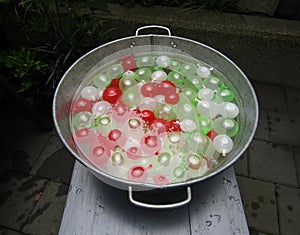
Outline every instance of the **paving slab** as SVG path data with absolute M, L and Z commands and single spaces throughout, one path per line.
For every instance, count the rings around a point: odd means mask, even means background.
M 40 179 L 15 172 L 9 171 L 1 178 L 0 197 L 1 197 L 0 204 L 0 226 L 1 226 L 15 230 L 20 231 L 25 221 L 37 202 L 37 198 L 39 194 L 43 191 L 47 181 L 43 179 Z
M 241 194 L 248 223 L 249 229 L 253 230 L 276 235 L 279 234 L 279 228 L 276 208 L 275 187 L 273 183 L 265 182 L 244 177 L 238 176 L 237 179 Z
M 251 144 L 249 150 L 249 176 L 257 179 L 279 183 L 292 186 L 297 187 L 298 185 L 295 166 L 293 157 L 293 153 L 292 149 L 288 146 L 276 144 L 258 140 L 254 140 Z
M 4 110 L 3 115 L 1 115 L 0 119 L 1 123 L 4 123 L 9 124 L 2 127 L 6 128 L 22 130 L 29 130 L 38 129 L 35 125 L 33 121 L 26 115 L 25 115 L 24 111 L 23 111 L 18 108 L 18 104 L 12 100 L 9 99 L 9 97 L 4 97 L 4 99 L 0 100 L 0 104 L 1 110 Z
M 282 86 L 271 85 L 263 83 L 253 82 L 253 85 L 257 96 L 260 109 L 261 109 L 278 112 L 287 112 L 287 105 L 285 95 L 285 90 Z
M 23 235 L 23 233 L 11 230 L 4 228 L 0 228 L 0 235 Z
M 53 128 L 50 133 L 52 136 L 58 136 L 58 134 L 56 130 L 56 128 Z
M 14 101 L 9 99 L 8 97 L 4 97 L 0 102 L 0 106 L 3 113 L 1 111 L 0 123 L 5 124 L 1 126 L 2 133 L 5 133 L 4 138 L 1 138 L 1 153 L 4 157 L 0 166 L 0 173 L 6 171 L 4 170 L 13 169 L 24 173 L 28 173 L 32 165 L 35 161 L 40 153 L 42 149 L 45 145 L 49 137 L 48 132 L 40 130 L 25 114 L 22 110 L 18 109 L 18 105 Z
M 299 110 L 300 104 L 300 99 L 299 95 L 300 93 L 300 89 L 290 88 L 285 88 L 286 97 L 287 101 L 287 104 L 288 112 L 292 113 L 296 113 L 300 114 L 300 108 Z
M 234 169 L 236 174 L 242 176 L 246 176 L 247 178 L 248 174 L 248 152 L 246 151 L 234 164 Z
M 296 170 L 298 180 L 298 184 L 300 187 L 300 148 L 296 148 L 298 147 L 294 148 L 294 158 Z
M 270 17 L 273 17 L 279 2 L 279 0 L 269 0 L 265 1 L 257 0 L 239 0 L 238 2 L 238 6 L 241 13 L 253 13 L 257 14 L 266 15 Z
M 284 113 L 274 112 L 268 111 L 268 117 L 267 115 L 270 134 L 270 139 L 272 142 L 285 144 L 297 146 L 300 146 L 300 114 L 292 113 Z
M 25 131 L 12 129 L 11 132 L 6 132 L 8 133 L 5 138 L 1 140 L 1 146 L 2 156 L 5 156 L 1 164 L 0 168 L 0 172 L 4 172 L 6 170 L 11 169 L 16 170 L 23 173 L 29 173 L 32 166 L 45 146 L 49 138 L 49 133 L 44 131 L 38 130 Z
M 44 234 L 53 235 L 58 234 L 59 229 L 63 213 L 65 203 L 68 190 L 68 185 L 63 184 L 49 181 L 47 184 L 45 189 L 42 194 L 40 199 L 32 212 L 28 217 L 24 226 L 22 232 L 32 235 L 37 235 Z
M 280 185 L 276 185 L 277 200 L 279 211 L 279 218 L 281 235 L 283 235 L 300 234 L 300 222 L 299 224 L 300 218 L 300 189 L 296 188 L 288 187 Z
M 51 136 L 46 146 L 30 172 L 30 174 L 40 177 L 45 178 L 52 180 L 69 184 L 71 177 L 73 169 L 74 162 L 74 158 L 63 145 L 59 137 L 55 136 Z
M 258 231 L 254 230 L 250 230 L 250 235 L 269 235 L 269 234 Z
M 270 139 L 269 136 L 268 117 L 267 112 L 266 110 L 259 109 L 259 115 L 258 124 L 255 135 L 254 136 L 255 139 L 265 140 L 269 140 Z

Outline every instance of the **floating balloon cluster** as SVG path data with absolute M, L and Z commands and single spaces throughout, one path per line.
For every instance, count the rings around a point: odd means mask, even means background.
M 235 98 L 231 87 L 207 65 L 177 60 L 166 55 L 129 56 L 121 59 L 107 69 L 99 72 L 91 80 L 93 82 L 79 90 L 79 97 L 74 100 L 71 109 L 72 128 L 75 142 L 82 155 L 101 170 L 110 174 L 127 180 L 152 183 L 160 185 L 184 181 L 194 178 L 200 177 L 213 167 L 219 157 L 225 157 L 233 148 L 233 137 L 238 133 L 239 127 L 238 121 L 239 109 L 235 102 Z

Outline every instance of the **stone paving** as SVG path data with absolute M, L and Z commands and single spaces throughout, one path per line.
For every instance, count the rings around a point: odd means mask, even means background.
M 5 138 L 1 140 L 2 158 L 2 162 L 0 166 L 1 179 L 0 200 L 0 234 L 14 235 L 21 234 L 43 235 L 58 234 L 59 229 L 74 163 L 74 159 L 66 150 L 59 139 L 55 131 L 49 132 L 43 131 L 36 127 L 32 121 L 24 115 L 22 109 L 17 112 L 15 108 L 17 104 L 9 102 L 5 98 L 0 101 L 0 106 L 6 115 L 1 115 L 0 121 L 5 124 L 2 130 L 5 134 Z
M 235 164 L 235 168 L 246 215 L 251 234 L 300 234 L 300 159 L 300 112 L 298 108 L 300 103 L 299 97 L 300 89 L 294 89 L 260 83 L 253 83 L 259 101 L 260 109 L 259 125 L 253 141 L 247 151 Z
M 235 163 L 235 168 L 246 215 L 251 234 L 255 235 L 286 234 L 292 235 L 300 234 L 300 138 L 300 112 L 298 108 L 300 101 L 298 97 L 300 89 L 294 89 L 260 83 L 253 83 L 259 100 L 260 108 L 259 126 L 252 144 L 239 160 Z M 1 110 L 5 110 L 5 115 L 1 115 L 0 122 L 6 124 L 1 128 L 6 137 L 1 138 L 2 160 L 0 167 L 1 178 L 0 199 L 0 234 L 18 235 L 22 234 L 35 235 L 54 234 L 58 233 L 74 162 L 73 158 L 63 146 L 55 131 L 45 132 L 36 127 L 20 110 L 13 108 L 13 105 L 4 98 L 0 102 Z

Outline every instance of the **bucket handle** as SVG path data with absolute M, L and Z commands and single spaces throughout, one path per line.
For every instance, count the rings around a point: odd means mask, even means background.
M 137 206 L 143 207 L 151 209 L 166 209 L 179 207 L 187 204 L 190 202 L 192 197 L 191 192 L 191 187 L 189 186 L 185 189 L 187 189 L 187 198 L 182 201 L 177 202 L 169 204 L 151 204 L 143 202 L 138 201 L 133 198 L 133 190 L 131 186 L 129 186 L 128 190 L 130 202 Z
M 137 29 L 135 35 L 136 36 L 140 35 L 139 34 L 139 31 L 144 29 L 151 28 L 158 28 L 166 30 L 168 32 L 168 36 L 171 36 L 171 32 L 170 29 L 164 26 L 156 25 L 147 25 L 149 26 L 144 26 Z

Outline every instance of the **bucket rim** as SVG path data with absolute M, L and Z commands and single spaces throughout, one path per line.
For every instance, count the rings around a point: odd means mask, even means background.
M 167 189 L 179 187 L 183 187 L 188 186 L 192 184 L 198 183 L 219 174 L 235 163 L 246 150 L 249 146 L 254 137 L 258 124 L 259 111 L 259 107 L 257 98 L 253 87 L 247 77 L 241 69 L 230 59 L 225 55 L 219 51 L 203 43 L 190 39 L 183 37 L 170 35 L 150 34 L 144 34 L 146 35 L 129 36 L 114 40 L 101 45 L 91 50 L 83 55 L 72 64 L 64 74 L 59 82 L 57 86 L 53 97 L 52 110 L 52 114 L 56 131 L 64 145 L 68 150 L 76 159 L 78 161 L 90 170 L 91 170 L 93 174 L 99 175 L 113 181 L 126 185 L 127 188 L 131 186 L 131 187 L 145 190 L 158 189 Z M 87 161 L 85 161 L 72 149 L 64 138 L 62 134 L 57 120 L 56 109 L 56 103 L 58 95 L 59 89 L 62 85 L 67 74 L 82 60 L 87 56 L 102 48 L 115 43 L 126 40 L 132 40 L 138 38 L 143 38 L 153 37 L 157 37 L 168 38 L 172 38 L 176 39 L 190 42 L 203 47 L 210 50 L 229 62 L 242 76 L 245 80 L 248 86 L 254 101 L 255 111 L 254 119 L 252 130 L 247 142 L 243 147 L 241 151 L 229 162 L 219 167 L 215 170 L 204 176 L 186 181 L 182 182 L 160 185 L 150 184 L 152 183 L 137 182 L 124 179 L 111 175 L 97 168 Z

